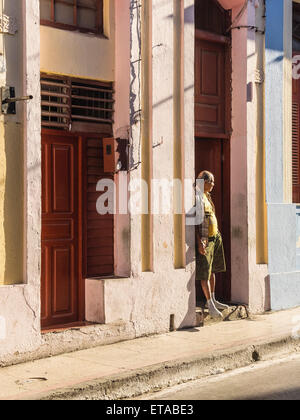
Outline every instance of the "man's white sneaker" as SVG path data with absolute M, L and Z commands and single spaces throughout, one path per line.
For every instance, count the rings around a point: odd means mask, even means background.
M 215 300 L 214 303 L 215 307 L 219 310 L 225 310 L 229 309 L 229 306 L 225 304 L 223 304 Z
M 223 319 L 223 317 L 222 313 L 218 311 L 218 310 L 215 306 L 212 300 L 209 300 L 207 303 L 208 308 L 210 316 L 215 319 Z
M 229 306 L 219 302 L 216 300 L 215 293 L 212 293 L 211 299 L 213 302 L 215 306 L 218 310 L 222 310 L 222 311 L 230 308 L 229 307 Z

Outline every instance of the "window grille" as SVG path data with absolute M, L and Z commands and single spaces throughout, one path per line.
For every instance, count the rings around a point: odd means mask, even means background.
M 41 75 L 41 95 L 42 117 L 42 127 L 49 128 L 71 130 L 74 123 L 86 123 L 110 125 L 113 123 L 114 103 L 114 93 L 112 83 L 103 83 L 94 81 L 87 81 L 79 79 L 64 77 L 60 78 L 50 77 L 46 75 Z

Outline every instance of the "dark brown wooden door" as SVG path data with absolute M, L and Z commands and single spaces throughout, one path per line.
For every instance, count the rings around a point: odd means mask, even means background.
M 218 43 L 196 38 L 195 65 L 197 70 L 195 74 L 195 136 L 202 136 L 204 132 L 206 136 L 214 136 L 226 133 L 225 123 L 225 47 L 222 43 Z
M 78 137 L 62 134 L 58 135 L 42 134 L 42 264 L 41 291 L 42 311 L 41 316 L 43 328 L 79 321 L 79 295 L 80 261 L 78 238 L 79 233 L 78 166 Z
M 109 214 L 103 215 L 99 214 L 96 207 L 97 201 L 107 190 L 103 191 L 97 191 L 97 183 L 101 180 L 105 179 L 114 181 L 114 174 L 110 173 L 104 173 L 103 150 L 103 137 L 98 135 L 90 135 L 84 137 L 83 141 L 84 147 L 84 188 L 85 194 L 84 207 L 84 230 L 85 234 L 84 249 L 85 258 L 84 259 L 84 273 L 85 277 L 98 277 L 102 276 L 113 275 L 114 271 L 114 214 Z

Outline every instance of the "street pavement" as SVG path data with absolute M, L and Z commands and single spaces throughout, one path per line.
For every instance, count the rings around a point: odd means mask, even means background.
M 293 354 L 300 353 L 300 307 L 288 310 L 252 316 L 248 319 L 218 323 L 207 326 L 177 331 L 159 335 L 155 335 L 74 352 L 12 366 L 0 368 L 0 399 L 34 399 L 72 399 L 117 400 L 133 398 L 146 393 L 164 389 L 181 383 L 210 377 L 214 375 L 251 365 L 255 361 L 264 361 Z
M 171 401 L 180 400 L 281 400 L 300 400 L 300 355 L 293 355 L 286 358 L 253 364 L 248 367 L 234 370 L 230 372 L 176 386 L 158 393 L 154 393 L 136 398 L 136 400 L 167 400 Z

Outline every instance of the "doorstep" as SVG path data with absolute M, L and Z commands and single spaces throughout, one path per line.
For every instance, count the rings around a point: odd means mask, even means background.
M 224 322 L 229 321 L 233 321 L 246 319 L 250 319 L 250 314 L 247 305 L 241 304 L 236 304 L 228 303 L 229 308 L 222 312 L 223 319 L 215 319 L 211 317 L 207 308 L 205 308 L 205 302 L 198 302 L 196 309 L 196 323 L 197 327 L 202 327 L 216 323 Z

